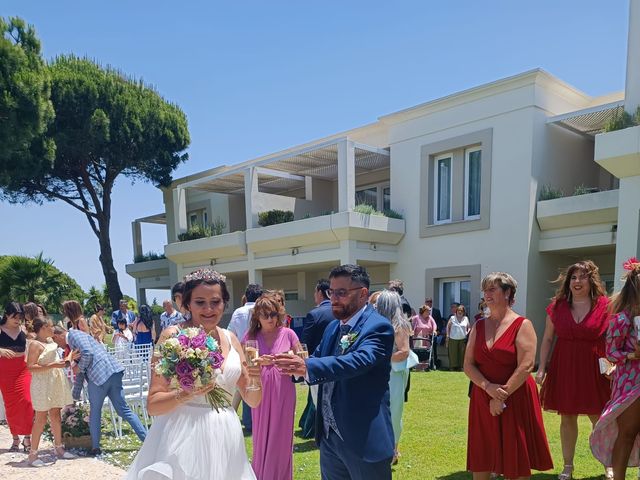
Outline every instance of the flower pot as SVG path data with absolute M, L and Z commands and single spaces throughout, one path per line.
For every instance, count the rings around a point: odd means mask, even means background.
M 77 448 L 82 449 L 86 449 L 88 450 L 92 448 L 92 440 L 90 435 L 85 435 L 77 437 L 73 437 L 72 435 L 67 432 L 63 433 L 63 442 L 65 449 Z

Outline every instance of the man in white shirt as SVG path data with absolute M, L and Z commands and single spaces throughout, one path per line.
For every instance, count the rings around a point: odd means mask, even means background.
M 245 291 L 245 297 L 246 301 L 243 306 L 236 309 L 232 315 L 230 322 L 227 329 L 235 334 L 238 339 L 242 342 L 248 329 L 252 311 L 256 300 L 262 295 L 263 291 L 262 286 L 258 284 L 249 284 Z M 251 433 L 252 428 L 251 413 L 250 407 L 243 401 L 242 418 L 242 422 L 246 433 Z M 233 407 L 236 411 L 241 399 L 240 395 L 236 390 L 232 403 Z
M 163 303 L 164 312 L 160 316 L 161 328 L 163 330 L 169 327 L 177 324 L 183 321 L 181 313 L 174 309 L 172 301 L 167 299 Z

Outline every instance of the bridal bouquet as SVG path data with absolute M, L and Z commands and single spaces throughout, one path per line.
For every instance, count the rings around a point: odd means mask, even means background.
M 189 392 L 214 383 L 221 372 L 220 368 L 224 359 L 217 341 L 201 328 L 185 328 L 180 330 L 178 334 L 168 339 L 160 345 L 160 360 L 156 363 L 155 372 L 168 380 L 171 388 L 183 390 Z M 228 392 L 217 386 L 207 393 L 207 399 L 209 403 L 216 411 L 229 405 Z

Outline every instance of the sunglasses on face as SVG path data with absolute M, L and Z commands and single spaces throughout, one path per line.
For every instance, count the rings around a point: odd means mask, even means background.
M 265 318 L 265 319 L 269 318 L 271 319 L 278 318 L 279 315 L 278 312 L 273 311 L 273 312 L 264 313 L 260 313 L 259 316 L 261 318 Z

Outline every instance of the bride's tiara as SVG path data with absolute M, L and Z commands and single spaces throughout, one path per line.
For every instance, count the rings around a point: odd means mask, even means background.
M 223 275 L 214 270 L 210 269 L 200 269 L 185 275 L 184 280 L 186 282 L 194 281 L 199 280 L 209 281 L 226 282 L 226 276 Z

